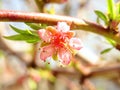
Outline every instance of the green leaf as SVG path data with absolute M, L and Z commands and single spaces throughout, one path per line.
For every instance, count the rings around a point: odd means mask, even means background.
M 100 11 L 96 10 L 95 11 L 96 15 L 106 23 L 104 24 L 108 24 L 108 19 L 105 14 Z
M 25 40 L 26 39 L 23 35 L 19 34 L 15 35 L 9 36 L 4 36 L 4 38 L 11 40 Z
M 120 15 L 119 15 L 117 16 L 116 17 L 116 21 L 120 21 Z
M 100 53 L 103 54 L 107 53 L 113 49 L 114 48 L 108 48 L 104 50 Z
M 34 40 L 30 39 L 25 41 L 28 43 L 35 43 L 41 41 L 37 39 L 32 39 Z
M 46 28 L 47 25 L 46 24 L 42 24 L 30 23 L 24 23 L 34 30 L 37 30 Z
M 40 41 L 39 37 L 32 35 L 28 35 L 16 34 L 17 35 L 8 36 L 4 36 L 4 38 L 11 40 L 21 41 L 25 41 L 29 43 L 35 43 L 39 41 Z
M 25 30 L 19 29 L 11 25 L 10 26 L 11 28 L 18 33 L 23 34 L 31 34 L 29 29 L 29 31 L 27 30 Z
M 15 31 L 20 34 L 24 35 L 28 34 L 26 35 L 31 35 L 38 36 L 37 32 L 36 31 L 28 30 L 23 30 L 15 27 L 11 25 L 9 26 Z
M 107 0 L 108 13 L 110 19 L 113 19 L 111 20 L 115 19 L 116 15 L 115 5 L 114 0 Z
M 120 2 L 118 2 L 116 8 L 117 6 L 117 13 L 119 16 L 120 12 Z
M 99 24 L 100 24 L 100 18 L 97 16 L 96 22 Z
M 112 46 L 116 46 L 116 42 L 115 41 L 111 39 L 106 37 L 106 39 L 110 45 L 111 44 Z

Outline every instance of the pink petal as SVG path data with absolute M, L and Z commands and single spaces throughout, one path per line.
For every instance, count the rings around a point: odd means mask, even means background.
M 79 50 L 83 47 L 81 40 L 78 38 L 71 38 L 69 42 L 69 45 L 73 48 Z
M 61 62 L 66 65 L 70 63 L 71 55 L 71 53 L 67 50 L 63 48 L 61 48 L 58 53 L 58 55 L 60 59 Z
M 38 34 L 41 39 L 47 42 L 50 42 L 51 37 L 50 33 L 51 34 L 50 32 L 44 29 L 40 29 L 39 31 L 38 29 Z
M 61 32 L 68 32 L 70 30 L 70 26 L 68 26 L 66 22 L 58 22 L 57 26 L 57 30 Z
M 53 46 L 51 45 L 47 45 L 49 46 L 45 46 L 42 48 L 41 49 L 40 55 L 40 59 L 45 61 L 46 59 L 54 54 L 55 50 Z

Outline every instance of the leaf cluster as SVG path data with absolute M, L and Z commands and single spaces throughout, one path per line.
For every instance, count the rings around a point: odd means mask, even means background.
M 11 40 L 22 41 L 26 41 L 28 43 L 36 43 L 40 41 L 40 39 L 37 33 L 37 29 L 38 30 L 42 28 L 46 28 L 47 25 L 43 24 L 27 23 L 24 23 L 31 28 L 31 30 L 27 29 L 23 30 L 24 29 L 20 29 L 11 25 L 9 26 L 16 32 L 18 33 L 16 35 L 8 36 L 4 36 L 4 38 Z
M 99 24 L 99 19 L 100 19 L 104 22 L 106 26 L 109 26 L 112 21 L 120 22 L 118 21 L 120 21 L 120 5 L 119 1 L 116 5 L 114 1 L 115 0 L 107 0 L 107 13 L 104 13 L 98 10 L 95 10 L 95 14 L 97 15 L 97 21 Z
M 118 25 L 120 21 L 120 3 L 119 1 L 116 5 L 114 1 L 115 0 L 107 0 L 107 13 L 104 13 L 98 10 L 95 10 L 95 14 L 97 15 L 97 21 L 96 19 L 97 23 L 101 24 L 100 23 L 100 20 L 102 20 L 107 28 L 108 28 L 109 31 L 110 29 L 110 33 L 113 34 L 113 32 L 119 33 L 117 29 L 118 29 Z M 116 42 L 115 41 L 111 39 L 106 37 L 106 39 L 110 45 L 111 44 L 113 47 L 112 48 L 108 48 L 102 51 L 101 54 L 104 54 L 110 51 L 116 46 Z

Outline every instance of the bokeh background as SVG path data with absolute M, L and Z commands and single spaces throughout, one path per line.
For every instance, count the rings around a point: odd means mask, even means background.
M 82 70 L 78 75 L 77 72 L 70 65 L 68 66 L 62 66 L 58 64 L 54 61 L 49 60 L 45 63 L 40 60 L 39 57 L 39 43 L 35 44 L 29 44 L 25 42 L 21 41 L 12 41 L 4 39 L 3 36 L 12 35 L 16 34 L 9 26 L 10 24 L 22 29 L 29 29 L 29 27 L 23 23 L 17 22 L 0 22 L 0 90 L 120 90 L 120 75 L 119 71 L 111 72 L 104 73 L 106 72 L 104 72 L 99 75 L 97 75 L 88 78 L 89 80 L 84 83 L 80 83 L 82 80 Z M 106 12 L 107 8 L 106 0 L 68 0 L 67 2 L 63 3 L 49 3 L 45 4 L 42 11 L 40 11 L 38 7 L 42 7 L 36 5 L 42 5 L 39 3 L 36 4 L 36 0 L 0 0 L 0 10 L 12 10 L 28 12 L 45 12 L 43 13 L 53 12 L 58 15 L 63 15 L 70 16 L 90 21 L 95 22 L 97 17 L 94 12 L 94 10 L 101 10 L 102 12 Z M 75 30 L 75 36 L 80 38 L 83 42 L 84 46 L 78 53 L 75 58 L 79 61 L 80 64 L 85 63 L 86 67 L 90 67 L 95 68 L 102 67 L 106 68 L 111 65 L 119 65 L 120 61 L 120 52 L 114 48 L 109 52 L 105 54 L 101 54 L 101 53 L 104 49 L 112 47 L 105 39 L 105 38 L 100 35 L 95 34 L 88 32 L 84 32 L 82 29 L 81 31 Z M 114 0 L 117 2 L 120 0 Z M 49 65 L 48 62 L 52 62 Z M 84 70 L 86 68 L 83 68 L 83 72 Z M 91 88 L 87 88 L 87 86 L 89 87 Z

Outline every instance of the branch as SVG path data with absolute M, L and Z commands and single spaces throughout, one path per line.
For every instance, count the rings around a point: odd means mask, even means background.
M 53 15 L 41 13 L 28 13 L 24 12 L 10 11 L 0 10 L 0 21 L 4 21 L 7 22 L 11 21 L 16 22 L 25 22 L 40 23 L 45 23 L 51 25 L 56 25 L 58 21 L 59 22 L 65 22 L 70 25 L 71 25 L 71 29 L 80 29 L 86 31 L 88 31 L 102 35 L 106 37 L 112 38 L 113 39 L 118 43 L 120 44 L 120 40 L 119 36 L 113 35 L 115 34 L 110 34 L 109 30 L 108 29 L 101 26 L 97 24 L 86 21 L 84 21 L 80 19 L 75 18 L 66 16 Z
M 109 72 L 119 72 L 120 70 L 120 64 L 116 64 L 116 65 L 109 66 L 107 67 L 103 67 L 92 70 L 90 74 L 93 75 L 95 75 Z
M 0 10 L 0 21 L 4 21 L 9 22 L 11 21 L 16 22 L 25 22 L 40 23 L 44 23 L 52 25 L 56 25 L 58 23 L 56 22 L 62 21 L 66 22 L 70 25 L 74 22 L 76 24 L 80 24 L 84 21 L 81 22 L 81 20 L 75 18 L 63 16 L 55 15 L 46 14 L 42 13 L 34 13 L 20 12 L 14 11 Z
M 55 70 L 57 69 L 53 70 L 53 72 L 58 73 L 65 73 L 69 75 L 72 75 L 70 74 L 74 75 L 78 75 L 79 73 L 86 77 L 92 77 L 98 75 L 102 75 L 108 73 L 112 72 L 111 73 L 119 72 L 120 70 L 120 65 L 118 64 L 116 65 L 110 65 L 112 66 L 98 68 L 92 69 L 92 67 L 87 67 L 83 66 L 84 68 L 84 69 L 88 69 L 89 71 L 90 72 L 86 74 L 85 72 L 86 72 L 85 70 L 83 74 L 83 72 L 80 73 L 78 70 L 78 72 L 75 70 L 76 71 L 72 70 L 74 71 L 67 70 L 69 71 L 64 70 L 64 69 L 59 71 L 59 69 Z M 82 68 L 80 68 L 82 72 L 83 68 Z
M 53 15 L 41 13 L 27 13 L 23 12 L 11 11 L 0 10 L 0 21 L 4 21 L 9 22 L 9 21 L 18 22 L 25 22 L 44 23 L 51 25 L 56 25 L 58 21 L 59 22 L 62 22 L 60 21 L 68 23 L 70 26 L 71 24 L 71 29 L 80 29 L 86 31 L 88 31 L 102 35 L 106 37 L 112 38 L 113 39 L 118 43 L 120 44 L 120 40 L 119 36 L 117 36 L 113 34 L 110 33 L 108 29 L 101 26 L 97 24 L 86 21 L 84 21 L 80 19 L 75 18 L 66 16 Z

